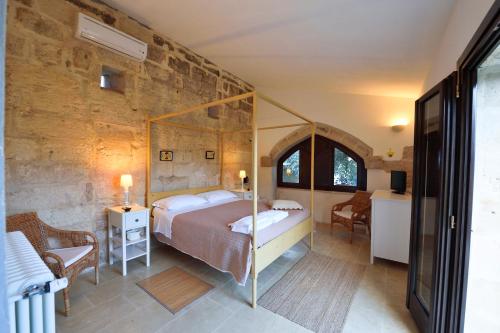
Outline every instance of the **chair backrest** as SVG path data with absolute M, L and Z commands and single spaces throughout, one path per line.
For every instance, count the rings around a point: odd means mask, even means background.
M 39 254 L 43 253 L 48 247 L 47 234 L 45 227 L 45 223 L 39 219 L 36 213 L 32 212 L 28 213 L 17 214 L 7 217 L 7 232 L 17 231 L 21 231 L 28 239 L 35 249 Z
M 355 211 L 359 210 L 371 205 L 371 201 L 370 198 L 372 194 L 371 192 L 361 191 L 356 191 L 352 199 L 351 199 L 353 211 Z

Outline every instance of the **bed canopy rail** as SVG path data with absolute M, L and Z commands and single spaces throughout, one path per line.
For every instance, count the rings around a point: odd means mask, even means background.
M 258 187 L 258 143 L 259 131 L 289 128 L 301 126 L 310 126 L 311 132 L 311 156 L 314 156 L 316 125 L 312 120 L 259 92 L 254 91 L 193 106 L 182 110 L 148 118 L 147 123 L 147 173 L 146 177 L 147 205 L 151 206 L 152 202 L 166 196 L 178 194 L 195 193 L 222 188 L 223 142 L 223 135 L 227 133 L 252 133 L 252 171 L 253 207 L 252 254 L 252 267 L 251 271 L 252 281 L 252 307 L 255 308 L 257 304 L 257 274 L 261 271 L 292 246 L 309 234 L 310 246 L 311 250 L 313 246 L 314 214 L 314 158 L 311 159 L 310 217 L 288 231 L 258 249 L 257 237 Z M 219 138 L 218 146 L 220 154 L 220 182 L 218 186 L 213 186 L 201 189 L 189 189 L 164 192 L 151 192 L 151 142 L 152 124 L 165 125 L 189 130 L 204 131 L 218 134 Z M 171 121 L 175 119 L 195 112 L 248 99 L 252 99 L 251 128 L 242 128 L 226 130 L 222 128 L 213 128 L 194 124 Z M 259 101 L 263 101 L 303 121 L 298 123 L 258 127 L 257 120 Z

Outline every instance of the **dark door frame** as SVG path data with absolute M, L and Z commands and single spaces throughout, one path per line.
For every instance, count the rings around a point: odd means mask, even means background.
M 423 110 L 427 101 L 439 94 L 440 114 L 439 132 L 440 136 L 440 158 L 441 162 L 439 175 L 433 179 L 439 185 L 439 204 L 436 210 L 434 236 L 434 246 L 431 289 L 431 301 L 430 308 L 427 312 L 416 295 L 416 280 L 418 255 L 417 251 L 421 212 L 420 201 L 418 197 L 421 192 L 421 177 L 413 177 L 412 220 L 411 232 L 409 272 L 408 277 L 407 304 L 421 332 L 440 332 L 444 329 L 447 306 L 447 292 L 449 281 L 449 275 L 451 259 L 451 246 L 453 234 L 449 227 L 449 218 L 453 212 L 453 203 L 448 199 L 453 197 L 453 167 L 455 160 L 454 150 L 456 109 L 455 97 L 456 73 L 452 74 L 435 86 L 415 102 L 415 126 L 414 175 L 422 166 L 422 152 L 416 148 L 421 146 L 421 135 L 423 128 Z
M 450 295 L 448 319 L 450 332 L 463 332 L 465 313 L 470 244 L 474 165 L 475 113 L 473 102 L 473 94 L 476 83 L 476 67 L 492 49 L 500 39 L 500 0 L 496 0 L 458 61 L 457 65 L 459 76 L 458 86 L 460 109 L 457 132 L 457 149 L 459 147 L 457 165 L 458 169 L 456 185 L 460 190 L 456 199 L 457 212 L 456 218 L 457 224 L 455 245 L 453 251 L 455 255 L 453 266 L 452 279 L 450 287 Z

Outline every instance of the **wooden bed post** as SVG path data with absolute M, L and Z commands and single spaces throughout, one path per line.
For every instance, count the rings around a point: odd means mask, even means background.
M 258 276 L 257 265 L 257 222 L 258 200 L 258 146 L 257 142 L 258 136 L 257 119 L 257 94 L 253 93 L 252 127 L 252 160 L 253 182 L 253 220 L 252 243 L 252 307 L 257 308 L 257 280 Z
M 314 239 L 314 235 L 313 237 L 314 231 L 314 186 L 315 186 L 314 182 L 315 178 L 314 174 L 315 168 L 315 135 L 316 127 L 315 123 L 311 123 L 311 177 L 310 184 L 311 182 L 310 199 L 310 206 L 311 222 L 310 245 L 310 249 L 313 250 Z
M 151 190 L 151 121 L 149 117 L 147 119 L 147 152 L 146 156 L 147 160 L 146 167 L 146 207 L 148 207 L 152 204 L 150 196 Z
M 310 240 L 310 249 L 313 245 L 314 219 L 314 158 L 316 125 L 313 121 L 297 112 L 266 96 L 254 91 L 190 107 L 181 111 L 168 113 L 147 119 L 147 149 L 146 178 L 147 203 L 148 207 L 156 200 L 175 195 L 186 194 L 195 194 L 222 188 L 224 151 L 224 134 L 229 133 L 245 133 L 252 132 L 252 187 L 253 191 L 252 210 L 252 264 L 251 268 L 252 284 L 252 307 L 257 308 L 257 288 L 258 274 L 291 247 L 300 242 L 309 234 Z M 288 128 L 305 125 L 311 125 L 311 178 L 310 217 L 305 219 L 289 230 L 258 248 L 257 231 L 258 196 L 258 170 L 259 166 L 258 145 L 258 130 L 270 130 L 282 128 Z M 152 152 L 151 127 L 156 122 L 166 125 L 198 131 L 207 131 L 219 134 L 218 143 L 218 148 L 220 152 L 220 181 L 221 185 L 203 188 L 178 190 L 162 192 L 151 192 L 151 186 Z M 252 120 L 251 129 L 239 129 L 225 131 L 221 128 L 217 129 L 189 124 L 185 124 L 169 121 L 169 119 L 212 107 L 250 98 L 252 98 Z M 305 122 L 258 128 L 257 123 L 258 98 L 282 110 L 299 118 Z
M 218 130 L 219 138 L 219 162 L 219 170 L 220 174 L 219 179 L 219 183 L 222 187 L 223 183 L 223 139 L 224 133 L 221 129 L 219 132 Z

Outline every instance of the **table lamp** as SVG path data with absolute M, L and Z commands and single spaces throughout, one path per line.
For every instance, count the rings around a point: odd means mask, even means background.
M 241 180 L 241 189 L 243 192 L 244 188 L 244 180 L 246 177 L 246 171 L 244 170 L 240 170 L 239 173 L 239 177 Z
M 125 196 L 124 205 L 127 206 L 129 205 L 129 187 L 133 186 L 132 175 L 128 174 L 123 174 L 125 175 L 121 175 L 120 182 L 120 186 L 124 188 L 124 192 Z

